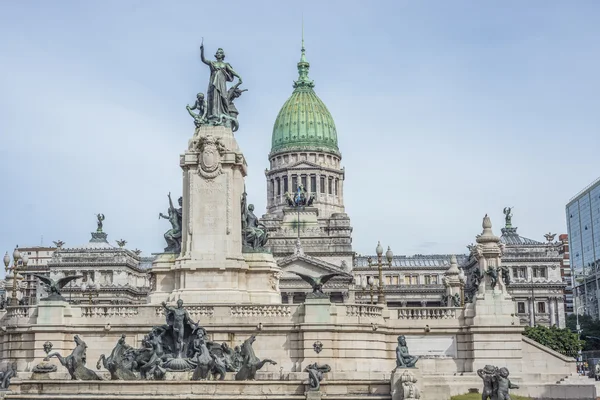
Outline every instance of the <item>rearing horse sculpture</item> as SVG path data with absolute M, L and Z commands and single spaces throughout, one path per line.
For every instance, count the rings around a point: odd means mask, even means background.
M 255 354 L 252 345 L 255 340 L 257 336 L 253 335 L 244 342 L 241 347 L 241 352 L 243 359 L 242 364 L 240 369 L 235 376 L 235 380 L 255 380 L 256 372 L 262 368 L 264 364 L 269 363 L 273 365 L 277 364 L 276 362 L 269 359 L 260 360 Z

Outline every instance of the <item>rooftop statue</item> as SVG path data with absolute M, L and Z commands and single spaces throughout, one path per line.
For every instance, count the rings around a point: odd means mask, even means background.
M 53 241 L 54 245 L 59 249 L 63 248 L 62 247 L 65 243 L 64 241 L 60 240 L 56 241 Z
M 269 359 L 260 360 L 257 356 L 256 358 L 254 351 L 252 347 L 253 342 L 256 340 L 256 336 L 253 335 L 244 342 L 241 347 L 241 354 L 243 358 L 240 370 L 238 372 L 235 376 L 235 380 L 255 380 L 256 372 L 259 370 L 267 363 L 274 365 L 278 364 L 277 363 Z
M 257 251 L 264 250 L 264 247 L 268 239 L 268 235 L 266 227 L 260 222 L 253 212 L 254 210 L 254 205 L 252 204 L 247 205 L 246 193 L 244 192 L 241 200 L 242 222 L 242 244 L 245 250 Z
M 97 232 L 103 232 L 103 222 L 105 219 L 105 215 L 100 213 L 96 215 L 97 219 Z
M 404 335 L 400 335 L 398 338 L 398 345 L 396 349 L 396 362 L 397 368 L 414 368 L 418 360 L 418 357 L 410 355 L 407 347 L 406 340 Z
M 32 274 L 36 277 L 44 284 L 48 286 L 51 294 L 44 298 L 40 300 L 53 301 L 66 301 L 60 293 L 60 289 L 64 287 L 68 283 L 72 281 L 83 277 L 83 275 L 78 275 L 62 277 L 56 281 L 48 277 L 42 275 Z
M 511 214 L 512 208 L 510 207 L 505 207 L 503 211 L 503 212 L 505 216 L 505 227 L 507 228 L 511 228 L 512 226 L 511 220 L 512 218 L 512 212 Z
M 172 228 L 165 233 L 164 237 L 167 243 L 167 247 L 164 250 L 165 253 L 172 253 L 179 254 L 181 251 L 182 225 L 182 197 L 178 198 L 179 209 L 176 209 L 173 205 L 170 192 L 168 195 L 169 203 L 168 215 L 165 215 L 159 212 L 159 219 L 161 218 L 168 219 L 172 226 Z
M 243 91 L 238 89 L 242 82 L 240 75 L 236 72 L 230 64 L 224 61 L 225 57 L 225 51 L 220 47 L 215 54 L 215 61 L 206 60 L 204 53 L 204 46 L 202 42 L 200 49 L 201 61 L 210 67 L 210 78 L 207 93 L 207 113 L 208 122 L 213 125 L 223 125 L 231 127 L 235 132 L 238 127 L 237 118 L 238 112 L 233 104 L 233 100 L 241 95 Z M 232 82 L 235 76 L 238 78 L 238 83 L 228 91 L 227 87 L 227 82 Z
M 297 189 L 294 194 L 287 192 L 285 194 L 286 199 L 288 206 L 293 207 L 312 206 L 314 201 L 315 197 L 314 193 L 310 194 L 307 192 L 302 184 L 299 184 Z
M 311 276 L 292 271 L 291 272 L 297 275 L 305 281 L 310 284 L 313 290 L 313 294 L 323 294 L 322 286 L 326 283 L 331 279 L 336 276 L 340 276 L 344 275 L 340 273 L 335 273 L 327 274 L 315 277 L 311 277 Z
M 62 365 L 66 367 L 73 380 L 102 380 L 95 372 L 85 366 L 86 362 L 86 353 L 87 345 L 78 335 L 74 335 L 74 339 L 76 346 L 70 356 L 63 357 L 57 352 L 50 353 L 46 358 L 57 357 Z

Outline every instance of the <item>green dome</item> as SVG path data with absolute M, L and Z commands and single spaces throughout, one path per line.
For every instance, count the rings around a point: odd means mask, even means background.
M 298 63 L 299 79 L 294 82 L 294 91 L 291 96 L 282 107 L 276 119 L 273 130 L 271 154 L 291 150 L 317 150 L 339 154 L 336 129 L 334 121 L 327 108 L 313 90 L 314 84 L 308 77 L 309 64 L 306 60 L 304 46 L 302 46 L 302 53 L 300 62 Z

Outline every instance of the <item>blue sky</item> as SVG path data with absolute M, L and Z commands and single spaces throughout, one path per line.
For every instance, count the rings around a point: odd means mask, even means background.
M 462 252 L 481 230 L 482 216 L 489 212 L 497 235 L 503 223 L 502 207 L 514 206 L 513 222 L 522 235 L 542 241 L 544 232 L 566 232 L 564 207 L 569 198 L 600 175 L 598 160 L 600 115 L 598 108 L 600 57 L 599 3 L 595 1 L 371 1 L 283 1 L 173 2 L 147 1 L 25 1 L 0 3 L 0 251 L 60 239 L 73 247 L 87 242 L 98 212 L 106 214 L 105 229 L 112 243 L 121 238 L 147 255 L 162 250 L 168 222 L 157 217 L 167 209 L 166 194 L 180 195 L 182 183 L 178 159 L 194 129 L 185 107 L 207 85 L 208 69 L 200 62 L 198 49 L 202 36 L 209 55 L 222 46 L 249 91 L 237 101 L 241 127 L 237 137 L 250 166 L 246 184 L 250 201 L 262 212 L 266 203 L 265 170 L 273 123 L 281 106 L 290 95 L 300 53 L 301 18 L 304 13 L 305 40 L 316 91 L 335 117 L 346 174 L 345 203 L 354 227 L 354 249 L 360 253 L 373 253 L 378 240 L 398 254 Z

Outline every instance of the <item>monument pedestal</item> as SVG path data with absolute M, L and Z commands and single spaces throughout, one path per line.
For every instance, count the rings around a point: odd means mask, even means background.
M 150 304 L 180 299 L 188 303 L 238 304 L 249 303 L 282 303 L 278 289 L 279 269 L 270 254 L 242 254 L 242 211 L 241 200 L 245 190 L 244 184 L 247 168 L 246 162 L 230 128 L 223 126 L 202 126 L 197 128 L 193 137 L 188 144 L 188 150 L 180 156 L 180 165 L 183 171 L 182 238 L 180 255 L 174 260 L 163 254 L 153 265 L 152 272 L 155 278 L 155 287 L 149 296 Z
M 392 373 L 390 382 L 391 386 L 391 396 L 392 400 L 428 400 L 421 391 L 421 388 L 423 383 L 422 374 L 419 368 L 396 368 Z

